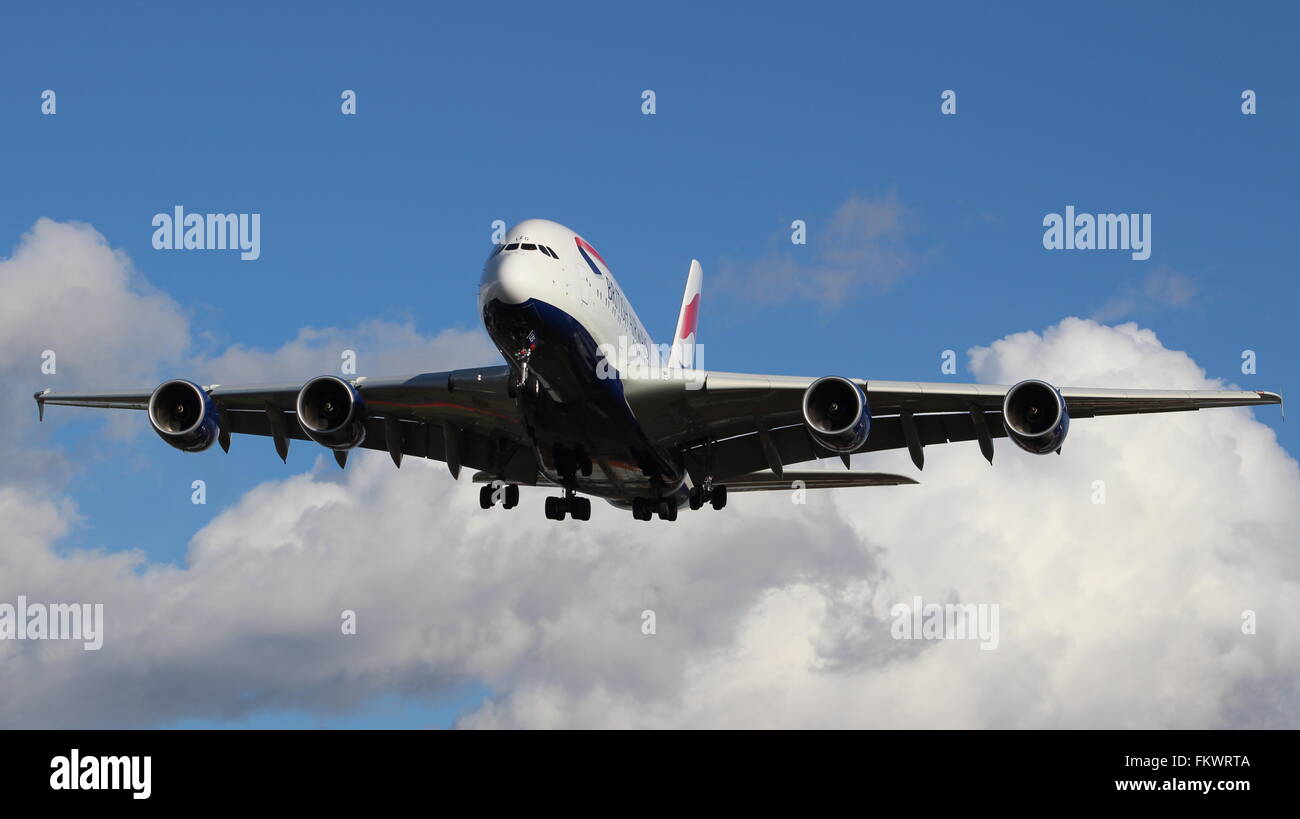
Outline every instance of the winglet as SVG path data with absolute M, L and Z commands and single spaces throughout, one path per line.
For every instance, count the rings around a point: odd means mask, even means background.
M 44 397 L 52 391 L 48 388 L 45 389 L 34 394 L 34 398 L 38 405 L 38 421 L 43 423 L 43 417 L 45 402 Z

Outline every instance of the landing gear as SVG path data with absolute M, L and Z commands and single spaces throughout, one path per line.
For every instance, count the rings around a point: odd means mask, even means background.
M 497 492 L 501 487 L 500 482 L 493 482 L 482 487 L 480 491 L 480 507 L 486 510 L 495 505 L 498 499 Z M 508 484 L 503 487 L 502 508 L 511 509 L 517 506 L 519 501 L 519 486 L 514 484 Z
M 705 485 L 700 485 L 691 489 L 689 495 L 689 505 L 692 510 L 697 510 L 703 507 L 706 502 L 710 503 L 716 511 L 726 507 L 727 497 L 727 488 L 723 485 L 715 485 L 707 489 Z
M 529 380 L 529 370 L 530 358 L 537 345 L 535 333 L 530 332 L 525 345 L 513 355 L 518 366 L 518 378 L 515 384 L 516 390 L 521 392 L 527 388 Z
M 711 493 L 711 504 L 715 510 L 721 510 L 726 506 L 727 500 L 727 487 L 724 485 L 713 486 Z
M 657 515 L 661 520 L 676 521 L 678 513 L 678 506 L 675 500 L 656 500 L 641 498 L 633 499 L 632 512 L 635 519 L 648 521 Z
M 548 497 L 545 501 L 545 514 L 548 519 L 559 521 L 563 520 L 567 514 L 575 520 L 588 521 L 592 512 L 590 499 L 576 496 L 572 490 L 567 490 L 564 497 Z

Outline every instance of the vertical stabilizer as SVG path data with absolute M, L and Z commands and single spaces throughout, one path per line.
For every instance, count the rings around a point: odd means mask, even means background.
M 673 339 L 669 361 L 669 367 L 692 369 L 697 367 L 698 357 L 696 348 L 702 281 L 702 268 L 697 260 L 692 260 Z

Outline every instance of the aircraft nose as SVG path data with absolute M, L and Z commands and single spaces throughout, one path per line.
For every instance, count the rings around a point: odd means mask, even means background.
M 525 255 L 506 251 L 492 260 L 488 283 L 491 291 L 491 297 L 510 304 L 518 304 L 528 300 L 536 289 L 536 272 L 534 266 Z

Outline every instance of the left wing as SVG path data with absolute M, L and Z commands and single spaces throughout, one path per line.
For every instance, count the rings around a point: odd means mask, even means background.
M 786 466 L 834 454 L 818 446 L 807 432 L 802 419 L 802 397 L 815 378 L 696 371 L 679 378 L 625 379 L 624 389 L 628 402 L 651 436 L 664 445 L 684 448 L 693 475 L 709 472 L 719 480 L 766 469 L 780 476 Z M 923 464 L 923 447 L 943 443 L 978 440 L 986 458 L 992 460 L 992 439 L 1007 436 L 1001 408 L 1010 386 L 998 385 L 851 380 L 865 392 L 872 416 L 870 434 L 855 453 L 908 447 L 918 468 Z M 1281 404 L 1281 395 L 1263 391 L 1158 390 L 1080 388 L 1059 389 L 1070 418 L 1199 410 L 1206 408 Z

